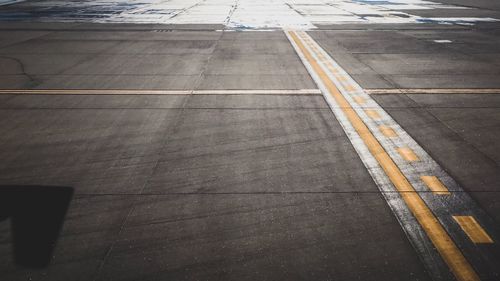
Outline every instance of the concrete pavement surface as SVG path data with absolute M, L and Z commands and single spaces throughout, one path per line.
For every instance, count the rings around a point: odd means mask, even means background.
M 496 280 L 500 279 L 500 171 L 499 167 L 500 107 L 500 7 L 496 1 L 359 1 L 355 0 L 283 1 L 6 1 L 0 1 L 0 229 L 0 280 Z

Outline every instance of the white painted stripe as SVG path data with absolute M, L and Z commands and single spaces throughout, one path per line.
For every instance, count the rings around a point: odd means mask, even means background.
M 407 89 L 400 88 L 398 89 L 365 89 L 366 93 L 371 95 L 384 94 L 500 94 L 500 89 L 469 89 L 465 88 L 457 89 L 447 89 L 443 88 L 439 89 L 419 89 L 417 88 L 413 89 L 405 88 Z
M 198 95 L 322 95 L 321 91 L 318 89 L 302 89 L 298 90 L 197 90 L 193 91 L 193 94 Z
M 192 93 L 192 91 L 179 91 L 157 90 L 106 90 L 84 89 L 25 89 L 17 90 L 1 89 L 0 94 L 32 95 L 187 95 Z
M 79 89 L 70 89 L 66 90 L 62 89 L 23 89 L 17 90 L 1 89 L 0 94 L 31 95 L 322 95 L 321 91 L 317 89 L 280 90 L 177 90 L 179 91 L 171 90 L 111 90 Z

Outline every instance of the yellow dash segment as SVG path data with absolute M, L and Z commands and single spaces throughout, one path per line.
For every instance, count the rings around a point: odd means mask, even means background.
M 454 220 L 459 224 L 462 229 L 471 240 L 473 242 L 477 244 L 480 243 L 493 243 L 493 240 L 474 218 L 473 216 L 453 216 Z
M 331 66 L 327 66 L 327 67 L 331 73 L 335 74 L 339 72 L 338 71 L 335 67 Z
M 351 85 L 347 85 L 343 87 L 345 88 L 344 89 L 349 92 L 355 91 L 356 90 L 355 87 L 354 87 Z M 363 100 L 365 99 L 363 98 L 362 98 Z M 361 98 L 360 96 L 359 98 Z
M 347 78 L 345 76 L 341 75 L 336 75 L 335 77 L 338 81 L 343 82 L 347 81 Z
M 449 195 L 450 193 L 449 191 L 443 183 L 435 176 L 421 176 L 421 179 L 432 192 L 439 195 Z
M 375 110 L 370 109 L 366 109 L 365 112 L 368 116 L 374 120 L 378 120 L 382 118 L 381 117 L 377 111 Z
M 384 125 L 380 125 L 379 128 L 380 132 L 386 137 L 392 138 L 393 137 L 397 137 L 398 135 L 395 131 L 395 130 L 390 127 Z
M 410 162 L 412 162 L 420 160 L 418 156 L 416 155 L 412 149 L 405 147 L 399 147 L 401 148 L 397 148 L 398 153 L 407 161 Z
M 359 104 L 361 105 L 366 103 L 366 102 L 365 98 L 359 96 L 355 96 L 354 98 L 353 96 L 354 101 Z
M 295 32 L 288 32 L 291 38 L 321 80 L 331 96 L 336 100 L 340 107 L 371 153 L 383 169 L 400 194 L 402 198 L 410 210 L 424 230 L 451 270 L 458 281 L 479 281 L 480 278 L 439 221 L 432 212 L 401 171 L 356 112 L 351 105 L 340 92 L 333 82 L 328 77 L 326 73 L 321 67 L 297 36 Z

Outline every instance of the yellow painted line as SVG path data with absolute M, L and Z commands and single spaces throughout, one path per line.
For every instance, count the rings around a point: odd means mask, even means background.
M 413 150 L 407 147 L 400 147 L 396 149 L 398 152 L 403 158 L 404 159 L 409 162 L 412 162 L 420 160 L 418 156 L 415 154 Z
M 347 81 L 347 78 L 345 76 L 341 75 L 335 75 L 336 79 L 341 82 L 343 82 Z
M 397 137 L 398 135 L 395 131 L 395 130 L 390 127 L 384 125 L 380 125 L 379 128 L 380 132 L 386 137 L 392 138 L 393 137 Z
M 365 109 L 367 110 L 364 110 L 367 115 L 374 120 L 378 120 L 382 118 L 381 117 L 379 113 L 375 110 L 369 109 Z
M 338 73 L 338 69 L 329 63 L 326 64 L 326 65 L 330 72 L 334 73 L 332 74 L 336 74 Z
M 352 85 L 345 85 L 344 88 L 347 92 L 352 92 L 356 90 Z
M 365 98 L 359 96 L 355 96 L 354 98 L 353 96 L 354 101 L 359 104 L 361 105 L 366 103 L 366 102 Z
M 472 242 L 477 243 L 493 243 L 492 238 L 488 234 L 480 225 L 473 216 L 452 216 L 469 238 L 470 238 Z
M 450 193 L 446 186 L 435 176 L 421 176 L 421 179 L 432 192 L 439 195 L 449 195 Z
M 338 104 L 371 153 L 380 165 L 400 194 L 406 204 L 426 233 L 458 281 L 475 281 L 480 280 L 479 277 L 447 232 L 401 171 L 350 104 L 340 92 L 321 67 L 313 58 L 311 54 L 305 47 L 294 32 L 289 32 L 292 39 L 301 51 L 306 59 L 317 74 L 328 91 Z

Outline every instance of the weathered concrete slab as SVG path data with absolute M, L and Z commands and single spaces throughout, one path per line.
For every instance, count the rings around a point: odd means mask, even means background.
M 102 30 L 56 30 L 46 31 L 35 38 L 28 36 L 0 49 L 0 59 L 2 80 L 0 84 L 4 89 L 27 88 L 52 89 L 153 89 L 176 90 L 209 89 L 304 89 L 316 87 L 282 32 L 251 32 L 247 33 L 210 31 L 188 31 L 176 30 L 171 32 L 139 31 L 127 30 L 127 25 L 122 26 L 122 30 L 110 31 L 103 28 L 107 25 L 101 25 Z M 13 36 L 12 31 L 0 31 L 0 35 Z
M 491 33 L 475 29 L 464 30 L 447 28 L 443 29 L 411 30 L 402 29 L 392 26 L 385 30 L 345 30 L 313 31 L 309 32 L 333 58 L 365 88 L 500 88 L 499 80 L 495 78 L 500 71 L 497 56 L 496 46 L 500 41 L 500 37 Z
M 136 193 L 141 190 L 156 165 L 159 151 L 163 145 L 166 129 L 173 124 L 178 113 L 175 109 L 162 111 L 141 109 L 133 110 L 118 109 L 114 110 L 84 109 L 79 110 L 63 109 L 18 110 L 1 110 L 2 146 L 0 154 L 4 160 L 0 168 L 1 174 L 0 182 L 4 185 L 57 185 L 74 187 L 76 194 L 87 193 L 110 194 Z
M 378 194 L 318 194 L 270 195 L 260 194 L 192 195 L 147 196 L 137 205 L 106 263 L 99 280 L 130 280 L 181 279 L 230 280 L 234 279 L 253 280 L 270 280 L 285 279 L 289 280 L 324 279 L 349 280 L 360 278 L 364 280 L 396 279 L 403 278 L 407 280 L 428 280 L 422 271 L 416 258 L 405 253 L 411 249 L 395 225 L 391 227 L 394 219 Z M 371 211 L 370 217 L 377 217 L 376 221 L 357 212 L 361 208 Z M 368 248 L 371 254 L 356 254 Z
M 64 280 L 76 273 L 75 280 L 118 280 L 172 278 L 232 279 L 237 276 L 267 280 L 282 278 L 300 280 L 311 276 L 349 280 L 359 277 L 368 280 L 390 279 L 427 280 L 427 276 L 400 227 L 335 119 L 320 96 L 98 96 L 7 96 L 0 124 L 3 132 L 1 151 L 3 162 L 1 184 L 35 184 L 72 186 L 76 193 L 54 254 L 57 258 L 48 268 L 37 270 L 16 267 L 10 259 L 0 266 L 1 275 L 11 280 L 36 279 Z M 11 255 L 11 242 L 8 224 L 1 223 L 0 255 L 7 258 Z

